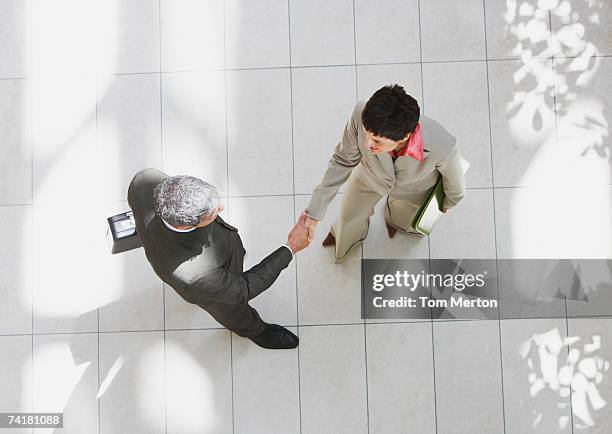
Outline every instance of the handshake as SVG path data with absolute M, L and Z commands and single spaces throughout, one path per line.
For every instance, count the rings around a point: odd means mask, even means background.
M 287 245 L 292 251 L 295 254 L 300 251 L 309 246 L 311 242 L 314 238 L 317 221 L 308 217 L 304 211 L 300 216 L 297 222 L 289 233 L 287 241 Z

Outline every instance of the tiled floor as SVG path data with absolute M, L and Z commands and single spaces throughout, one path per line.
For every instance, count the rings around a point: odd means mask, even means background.
M 612 432 L 612 373 L 604 373 L 612 350 L 609 319 L 570 318 L 488 321 L 363 321 L 360 314 L 360 258 L 612 258 L 612 178 L 609 127 L 612 93 L 612 7 L 609 2 L 527 0 L 518 4 L 496 0 L 334 0 L 0 0 L 0 389 L 0 411 L 64 411 L 65 433 L 399 434 L 594 433 Z M 245 266 L 253 265 L 283 241 L 322 174 L 354 104 L 381 86 L 397 81 L 420 101 L 424 113 L 437 119 L 458 137 L 464 156 L 471 162 L 466 199 L 443 219 L 430 238 L 386 237 L 379 206 L 362 250 L 340 267 L 319 244 L 338 211 L 339 198 L 333 203 L 312 247 L 300 254 L 275 284 L 253 303 L 265 319 L 287 325 L 300 335 L 301 346 L 295 351 L 268 352 L 223 329 L 202 310 L 187 304 L 154 276 L 141 250 L 110 256 L 106 242 L 105 217 L 126 209 L 126 188 L 134 172 L 155 166 L 171 174 L 188 173 L 216 184 L 224 197 L 229 221 L 239 227 L 248 253 Z M 549 352 L 561 368 L 567 364 L 565 352 L 583 348 L 599 335 L 602 348 L 584 363 L 596 363 L 603 376 L 596 386 L 600 395 L 533 388 L 545 368 L 538 354 Z M 543 348 L 541 335 L 559 345 Z

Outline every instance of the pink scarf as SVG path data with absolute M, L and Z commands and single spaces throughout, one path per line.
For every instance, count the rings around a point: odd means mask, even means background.
M 411 134 L 408 140 L 407 145 L 402 148 L 399 153 L 396 153 L 395 150 L 391 151 L 392 156 L 396 157 L 403 156 L 408 156 L 419 161 L 423 161 L 423 145 L 422 141 L 421 128 L 418 122 L 415 129 Z

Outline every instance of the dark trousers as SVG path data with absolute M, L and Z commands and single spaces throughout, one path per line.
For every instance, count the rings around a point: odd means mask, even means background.
M 217 303 L 207 303 L 205 306 L 201 305 L 215 320 L 228 329 L 241 336 L 250 338 L 258 335 L 264 330 L 266 323 L 260 317 L 257 311 L 247 303 L 236 305 Z
M 240 336 L 249 338 L 259 335 L 264 329 L 266 324 L 261 318 L 256 310 L 247 303 L 236 305 L 220 303 L 207 303 L 199 306 L 204 309 L 217 321 L 226 328 Z M 240 243 L 240 254 L 232 257 L 229 264 L 229 269 L 235 273 L 242 273 L 244 256 L 245 252 L 241 242 Z

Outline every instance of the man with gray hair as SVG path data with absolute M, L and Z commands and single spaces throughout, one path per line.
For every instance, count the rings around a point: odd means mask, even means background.
M 197 178 L 189 176 L 169 176 L 155 169 L 145 169 L 134 176 L 128 191 L 128 200 L 145 253 L 156 274 L 185 300 L 203 308 L 222 325 L 241 336 L 247 337 L 261 347 L 273 349 L 295 348 L 298 344 L 298 337 L 288 330 L 278 325 L 265 323 L 248 302 L 272 285 L 282 270 L 287 267 L 295 254 L 309 245 L 305 223 L 306 215 L 302 214 L 298 222 L 289 233 L 287 243 L 281 246 L 249 270 L 243 271 L 244 248 L 236 228 L 228 224 L 217 214 L 224 210 L 215 187 Z

